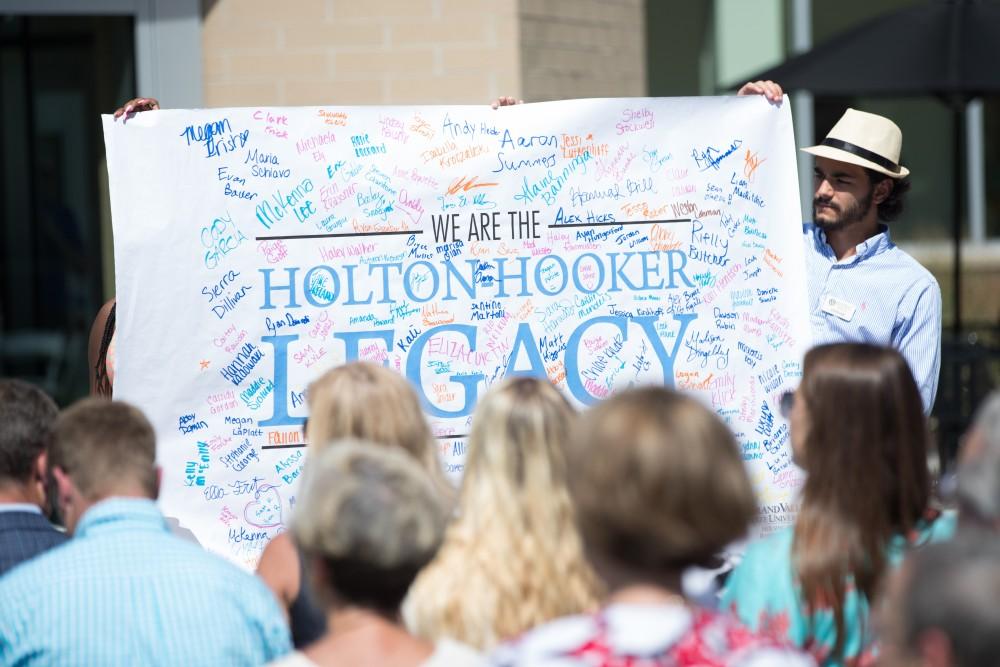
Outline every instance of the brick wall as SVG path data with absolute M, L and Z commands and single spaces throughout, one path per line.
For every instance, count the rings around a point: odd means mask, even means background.
M 643 0 L 520 0 L 520 16 L 523 98 L 528 101 L 591 97 L 647 96 L 645 34 L 645 4 Z
M 259 0 L 203 0 L 203 31 L 205 106 L 360 104 L 484 104 L 503 94 L 518 95 L 521 90 L 517 0 L 287 0 L 278 3 Z

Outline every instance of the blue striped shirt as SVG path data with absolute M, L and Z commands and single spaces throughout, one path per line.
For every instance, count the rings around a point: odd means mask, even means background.
M 888 228 L 883 225 L 880 233 L 857 246 L 855 255 L 838 262 L 824 232 L 811 223 L 805 223 L 803 228 L 807 265 L 810 320 L 814 345 L 846 341 L 869 343 L 898 349 L 907 361 L 921 393 L 925 412 L 929 413 L 934 403 L 939 378 L 941 342 L 941 291 L 933 275 L 891 241 Z
M 12 570 L 0 580 L 0 665 L 261 665 L 291 651 L 287 625 L 274 597 L 258 579 L 221 558 L 171 534 L 154 501 L 134 498 L 114 498 L 97 503 L 84 514 L 72 540 Z

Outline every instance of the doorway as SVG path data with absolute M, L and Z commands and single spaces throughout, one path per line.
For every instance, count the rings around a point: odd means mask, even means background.
M 120 103 L 136 96 L 134 20 L 131 16 L 54 16 L 0 15 L 0 251 L 0 376 L 24 378 L 39 384 L 63 406 L 88 392 L 87 341 L 89 327 L 105 293 L 104 256 L 111 252 L 107 176 L 100 114 L 112 112 Z

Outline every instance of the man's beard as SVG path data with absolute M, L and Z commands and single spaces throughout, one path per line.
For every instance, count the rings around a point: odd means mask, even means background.
M 814 197 L 814 225 L 825 231 L 839 231 L 859 222 L 867 215 L 873 205 L 873 192 L 869 191 L 866 196 L 846 209 L 834 208 L 829 208 L 833 203 L 829 200 L 822 200 Z M 838 217 L 831 221 L 819 220 L 817 215 L 818 207 L 821 203 L 828 206 L 827 210 L 839 213 Z

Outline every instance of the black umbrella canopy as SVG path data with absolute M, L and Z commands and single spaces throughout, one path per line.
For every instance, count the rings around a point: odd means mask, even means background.
M 818 95 L 910 96 L 932 94 L 955 100 L 965 100 L 1000 90 L 1000 4 L 973 0 L 941 0 L 907 8 L 878 17 L 843 33 L 807 52 L 750 78 L 774 80 L 788 90 L 804 89 Z

